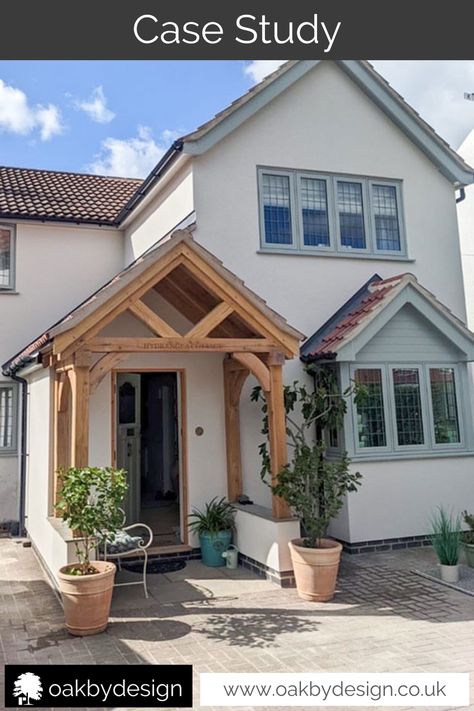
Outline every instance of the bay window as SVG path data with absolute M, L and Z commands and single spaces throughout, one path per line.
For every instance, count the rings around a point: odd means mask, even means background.
M 360 387 L 360 394 L 353 403 L 354 441 L 356 454 L 397 453 L 458 448 L 463 446 L 462 423 L 459 393 L 461 389 L 460 372 L 455 365 L 420 364 L 412 365 L 370 364 L 353 367 L 350 376 Z

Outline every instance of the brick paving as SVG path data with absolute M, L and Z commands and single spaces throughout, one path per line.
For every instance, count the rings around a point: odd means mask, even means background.
M 0 652 L 2 663 L 85 664 L 193 663 L 197 679 L 199 672 L 371 672 L 384 671 L 439 672 L 470 671 L 474 682 L 474 599 L 413 574 L 411 568 L 420 567 L 420 557 L 415 563 L 409 552 L 344 557 L 336 600 L 326 604 L 312 604 L 300 600 L 293 589 L 283 590 L 240 569 L 231 578 L 221 571 L 213 571 L 192 560 L 184 571 L 167 576 L 150 576 L 152 597 L 145 601 L 141 587 L 117 589 L 114 595 L 113 615 L 107 633 L 83 639 L 70 637 L 63 628 L 61 606 L 40 568 L 32 551 L 15 541 L 4 539 L 0 541 Z M 199 708 L 197 689 L 194 708 Z M 425 549 L 422 554 L 429 557 L 433 554 Z

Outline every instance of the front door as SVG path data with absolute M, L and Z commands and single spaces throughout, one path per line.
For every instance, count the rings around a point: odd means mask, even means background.
M 140 373 L 118 373 L 117 378 L 117 465 L 127 471 L 128 490 L 124 506 L 128 523 L 146 523 L 153 531 L 155 545 L 168 546 L 182 543 L 181 503 L 183 482 L 181 474 L 178 381 L 177 372 L 144 372 Z
M 118 373 L 117 378 L 117 466 L 127 471 L 127 477 L 128 489 L 124 504 L 127 522 L 130 523 L 139 521 L 141 500 L 140 493 L 141 426 L 141 375 L 134 373 Z

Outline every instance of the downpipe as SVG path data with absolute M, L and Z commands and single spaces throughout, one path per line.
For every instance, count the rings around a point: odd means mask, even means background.
M 18 530 L 15 535 L 18 537 L 23 537 L 25 530 L 25 505 L 26 487 L 27 435 L 27 412 L 28 390 L 28 383 L 26 379 L 20 377 L 12 373 L 9 377 L 20 385 L 21 398 L 20 451 L 20 470 L 19 493 L 19 513 Z

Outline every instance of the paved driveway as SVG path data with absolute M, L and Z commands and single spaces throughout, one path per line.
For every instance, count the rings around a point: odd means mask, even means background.
M 282 590 L 242 569 L 230 574 L 205 568 L 198 562 L 189 562 L 184 570 L 166 575 L 150 576 L 152 597 L 145 601 L 141 587 L 117 589 L 114 595 L 113 615 L 107 633 L 83 639 L 68 636 L 63 629 L 61 606 L 40 569 L 32 551 L 11 540 L 1 539 L 0 544 L 0 631 L 2 660 L 9 663 L 49 663 L 53 664 L 192 663 L 196 672 L 410 671 L 431 672 L 471 671 L 474 681 L 474 598 L 446 588 L 413 574 L 411 568 L 429 564 L 432 554 L 430 550 L 348 557 L 343 561 L 338 594 L 333 603 L 313 604 L 299 600 L 294 590 Z

